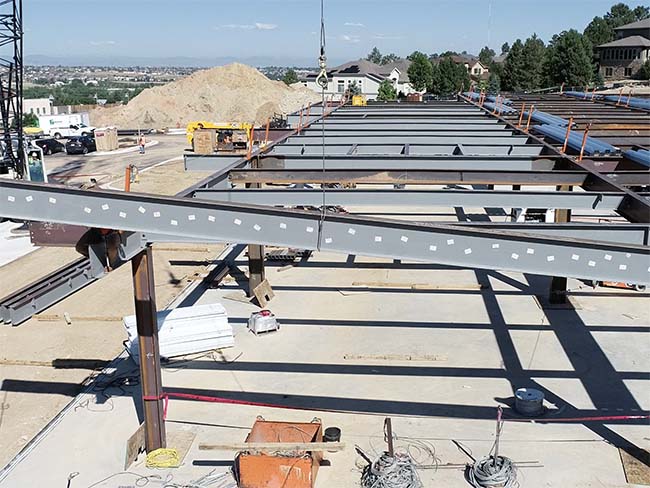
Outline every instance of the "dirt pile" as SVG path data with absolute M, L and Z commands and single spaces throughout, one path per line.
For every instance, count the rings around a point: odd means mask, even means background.
M 120 128 L 148 128 L 183 127 L 191 121 L 204 120 L 215 122 L 252 122 L 262 124 L 275 113 L 290 113 L 319 100 L 319 95 L 302 86 L 286 86 L 283 82 L 270 80 L 256 69 L 249 66 L 236 64 L 199 71 L 187 77 L 163 86 L 146 89 L 126 105 L 108 108 L 97 108 L 91 112 L 91 123 L 97 127 L 114 125 Z

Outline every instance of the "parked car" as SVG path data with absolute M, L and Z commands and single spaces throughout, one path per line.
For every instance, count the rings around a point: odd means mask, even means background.
M 65 145 L 53 138 L 34 139 L 33 143 L 42 149 L 45 155 L 49 155 L 60 152 L 64 152 L 66 149 Z
M 86 154 L 93 151 L 96 151 L 96 147 L 95 138 L 88 136 L 78 136 L 74 137 L 70 137 L 68 141 L 65 146 L 66 152 L 68 154 Z

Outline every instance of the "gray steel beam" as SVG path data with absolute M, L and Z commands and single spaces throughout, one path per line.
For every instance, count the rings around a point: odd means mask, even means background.
M 245 204 L 280 206 L 321 206 L 325 200 L 325 206 L 454 207 L 525 208 L 545 208 L 610 211 L 617 209 L 625 195 L 618 193 L 525 191 L 469 190 L 450 189 L 446 190 L 367 189 L 294 189 L 234 189 L 232 190 L 196 190 L 194 198 Z
M 472 156 L 468 155 L 452 156 L 432 156 L 396 155 L 389 157 L 381 157 L 370 155 L 356 155 L 352 156 L 325 156 L 325 169 L 334 170 L 348 169 L 385 170 L 401 167 L 418 170 L 434 169 L 445 170 L 451 169 L 460 171 L 469 170 L 482 170 L 486 171 L 501 170 L 543 170 L 552 169 L 554 165 L 553 161 L 527 156 Z M 314 170 L 323 168 L 323 160 L 317 156 L 285 156 L 275 157 L 271 155 L 260 159 L 260 169 L 281 169 L 296 170 L 309 169 Z
M 433 136 L 428 134 L 415 134 L 411 133 L 400 135 L 389 133 L 385 135 L 381 135 L 373 133 L 369 134 L 347 135 L 332 136 L 331 134 L 326 133 L 325 140 L 325 144 L 361 144 L 363 143 L 374 144 L 480 144 L 525 145 L 529 138 L 510 135 L 507 133 L 499 133 L 503 135 L 484 135 L 486 134 L 472 136 L 444 135 Z M 310 136 L 293 136 L 287 140 L 291 143 L 304 144 L 317 144 L 322 143 L 322 137 L 317 135 Z
M 372 132 L 385 133 L 389 132 L 394 134 L 407 133 L 441 134 L 446 135 L 457 133 L 461 135 L 475 134 L 479 132 L 498 133 L 509 133 L 510 129 L 507 129 L 505 124 L 477 124 L 470 121 L 466 123 L 459 122 L 451 123 L 436 123 L 425 121 L 412 121 L 396 123 L 391 121 L 389 122 L 369 122 L 364 119 L 357 122 L 349 123 L 331 123 L 335 121 L 326 120 L 325 127 L 327 133 L 333 135 L 346 135 L 358 133 L 367 133 Z M 312 124 L 309 129 L 304 130 L 305 135 L 312 135 L 322 130 L 322 124 Z
M 403 127 L 405 125 L 417 125 L 419 129 L 424 125 L 435 128 L 439 126 L 445 128 L 460 128 L 471 129 L 473 125 L 477 129 L 487 127 L 492 127 L 499 126 L 505 129 L 506 125 L 494 119 L 490 119 L 481 117 L 469 117 L 465 119 L 453 118 L 444 118 L 436 117 L 424 118 L 392 117 L 388 119 L 375 120 L 371 118 L 363 118 L 350 120 L 333 116 L 326 118 L 325 122 L 326 128 L 339 128 L 356 127 L 358 124 L 375 126 L 380 129 L 389 126 Z M 312 128 L 321 127 L 322 123 L 318 122 L 311 125 Z
M 209 155 L 207 156 L 190 153 L 184 153 L 184 167 L 185 171 L 197 171 L 202 170 L 197 168 L 205 167 L 210 171 L 216 172 L 222 170 L 231 166 L 238 161 L 239 161 L 245 156 L 240 154 L 228 155 Z
M 458 154 L 459 144 L 431 144 L 427 145 L 421 144 L 400 143 L 398 144 L 334 144 L 325 146 L 326 155 L 391 155 L 404 154 L 405 145 L 409 145 L 409 154 L 414 156 L 453 155 Z M 464 154 L 472 155 L 505 156 L 520 156 L 524 155 L 535 156 L 539 155 L 544 147 L 530 144 L 522 145 L 514 145 L 508 144 L 462 144 Z M 311 144 L 289 143 L 278 146 L 265 154 L 274 155 L 322 155 L 322 144 Z M 186 155 L 186 160 L 193 156 Z
M 201 239 L 274 245 L 364 255 L 416 260 L 467 267 L 510 270 L 542 275 L 563 276 L 602 281 L 616 281 L 641 284 L 650 283 L 650 247 L 614 244 L 584 240 L 550 238 L 536 235 L 500 232 L 434 224 L 422 224 L 330 214 L 324 218 L 320 213 L 202 201 L 194 199 L 128 194 L 117 192 L 76 190 L 51 185 L 0 180 L 1 215 L 13 218 L 171 235 Z
M 457 222 L 435 222 L 439 224 L 462 228 L 468 227 L 497 232 L 518 233 L 537 235 L 553 238 L 564 238 L 589 240 L 620 244 L 645 246 L 649 244 L 650 227 L 636 224 L 565 224 L 522 223 L 472 222 Z M 224 240 L 202 238 L 200 239 L 170 235 L 151 234 L 147 233 L 144 238 L 147 242 L 160 243 L 176 242 L 209 243 L 218 242 L 223 244 Z M 425 226 L 428 222 L 420 222 Z
M 404 171 L 413 170 L 455 170 L 459 171 L 476 170 L 490 171 L 545 170 L 552 169 L 554 165 L 553 160 L 533 155 L 511 155 L 507 156 L 473 155 L 422 155 L 412 154 L 378 155 L 364 154 L 346 155 L 342 154 L 335 156 L 325 156 L 325 170 L 343 170 L 353 168 L 357 170 L 392 170 L 399 167 L 403 167 Z M 322 156 L 313 155 L 263 156 L 260 160 L 260 169 L 311 170 L 322 169 L 323 163 Z M 220 167 L 221 163 L 218 158 L 208 157 L 194 158 L 186 157 L 186 169 L 197 171 L 208 171 L 215 168 L 213 163 Z M 410 152 L 413 146 L 409 146 Z
M 581 186 L 590 173 L 583 171 L 492 171 L 470 170 L 466 171 L 442 170 L 387 169 L 383 170 L 368 169 L 364 170 L 347 168 L 338 170 L 328 169 L 324 172 L 320 170 L 258 170 L 236 169 L 229 172 L 229 180 L 234 184 L 257 183 L 290 184 L 297 183 L 317 183 L 400 184 L 435 185 L 462 184 L 481 184 L 504 185 L 518 184 L 528 186 L 536 185 L 549 186 L 565 185 Z M 631 171 L 616 173 L 604 173 L 605 177 L 614 179 L 623 185 L 643 185 L 648 179 L 648 173 L 643 171 Z

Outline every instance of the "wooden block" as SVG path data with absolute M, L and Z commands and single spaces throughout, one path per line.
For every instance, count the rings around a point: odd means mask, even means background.
M 145 450 L 145 432 L 144 423 L 142 423 L 132 436 L 127 440 L 126 450 L 124 470 L 127 471 L 131 465 L 135 462 L 139 454 Z
M 270 285 L 266 279 L 253 290 L 253 293 L 259 304 L 261 308 L 266 308 L 267 304 L 275 297 L 274 293 Z

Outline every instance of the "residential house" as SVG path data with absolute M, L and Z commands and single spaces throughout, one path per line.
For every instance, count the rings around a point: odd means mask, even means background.
M 650 59 L 650 18 L 615 28 L 616 40 L 597 46 L 600 73 L 605 80 L 622 79 L 634 77 L 644 63 Z
M 472 79 L 476 81 L 485 80 L 489 79 L 489 67 L 483 64 L 477 57 L 465 55 L 452 55 L 451 58 L 456 64 L 462 64 L 466 68 Z
M 382 66 L 363 59 L 343 64 L 329 70 L 328 75 L 329 84 L 325 91 L 327 96 L 334 95 L 338 100 L 354 83 L 358 86 L 361 92 L 369 101 L 377 98 L 380 84 L 388 79 L 393 85 L 398 93 L 402 92 L 405 95 L 416 92 L 409 83 L 408 74 L 409 60 L 402 60 Z M 310 73 L 300 79 L 306 87 L 320 93 L 322 88 L 316 83 L 317 73 Z

